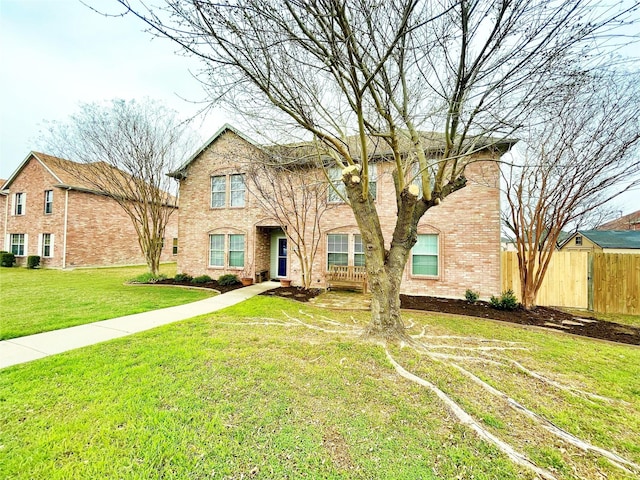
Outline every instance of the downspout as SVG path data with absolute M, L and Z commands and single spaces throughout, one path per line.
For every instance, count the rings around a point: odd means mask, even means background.
M 67 236 L 68 214 L 68 207 L 69 191 L 68 187 L 65 191 L 65 202 L 64 215 L 63 238 L 63 252 L 62 265 L 62 269 L 66 268 L 67 244 Z

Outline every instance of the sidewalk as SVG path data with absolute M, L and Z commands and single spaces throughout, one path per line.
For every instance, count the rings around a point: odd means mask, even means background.
M 277 288 L 280 284 L 276 282 L 264 282 L 247 287 L 242 288 L 196 302 L 97 322 L 8 340 L 0 341 L 0 369 L 10 366 L 27 362 L 74 349 L 98 343 L 154 328 L 163 325 L 217 311 L 236 304 L 270 289 Z

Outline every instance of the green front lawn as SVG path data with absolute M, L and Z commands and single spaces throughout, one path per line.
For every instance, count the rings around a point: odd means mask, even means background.
M 363 342 L 352 330 L 367 322 L 367 313 L 327 311 L 279 298 L 256 297 L 223 311 L 0 371 L 0 477 L 18 479 L 88 479 L 101 478 L 152 479 L 281 479 L 285 478 L 400 479 L 536 479 L 529 470 L 514 465 L 504 454 L 461 424 L 432 392 L 397 375 L 380 345 Z M 389 347 L 390 354 L 405 368 L 438 386 L 486 429 L 560 479 L 596 478 L 637 479 L 596 454 L 571 446 L 462 375 L 451 363 L 461 366 L 576 436 L 640 464 L 640 349 L 550 332 L 533 331 L 488 321 L 411 312 L 412 334 L 425 333 L 418 339 L 429 351 L 458 356 L 455 360 L 429 358 L 411 348 Z M 539 380 L 508 364 L 512 359 L 547 379 Z M 298 320 L 333 332 L 304 327 Z
M 210 297 L 213 292 L 170 287 L 136 286 L 123 285 L 126 281 L 145 272 L 147 267 L 121 267 L 115 268 L 64 270 L 45 269 L 31 270 L 24 268 L 0 268 L 0 340 L 8 339 L 97 321 L 186 303 Z M 162 265 L 161 271 L 169 276 L 175 275 L 175 264 Z

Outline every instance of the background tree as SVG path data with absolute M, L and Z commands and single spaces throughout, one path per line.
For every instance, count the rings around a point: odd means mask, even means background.
M 271 215 L 284 231 L 299 262 L 301 270 L 302 285 L 306 290 L 312 286 L 314 261 L 322 238 L 320 226 L 323 215 L 332 206 L 328 202 L 328 184 L 325 177 L 317 169 L 313 168 L 313 163 L 297 156 L 291 159 L 290 148 L 272 148 L 263 159 L 255 159 L 248 165 L 247 176 L 249 192 L 254 196 L 263 209 Z
M 577 229 L 581 222 L 590 221 L 611 200 L 640 182 L 640 77 L 637 72 L 593 71 L 576 77 L 574 82 L 555 96 L 546 109 L 538 109 L 538 124 L 531 125 L 521 158 L 514 156 L 514 163 L 502 169 L 505 188 L 506 206 L 503 221 L 515 239 L 520 276 L 522 304 L 528 309 L 534 307 L 537 295 L 563 229 L 570 228 Z
M 186 125 L 178 120 L 175 112 L 152 100 L 136 101 L 118 100 L 103 104 L 94 103 L 81 105 L 79 112 L 71 116 L 67 122 L 53 124 L 43 138 L 44 148 L 50 153 L 82 164 L 83 168 L 73 168 L 73 164 L 64 164 L 70 173 L 89 188 L 113 198 L 130 218 L 137 233 L 137 240 L 152 275 L 158 275 L 164 233 L 170 218 L 177 210 L 177 197 L 171 193 L 172 187 L 170 179 L 166 176 L 194 147 L 186 135 Z
M 346 193 L 362 235 L 372 300 L 369 335 L 385 337 L 404 336 L 399 297 L 401 278 L 411 250 L 417 239 L 417 224 L 424 213 L 466 185 L 465 168 L 472 155 L 515 133 L 542 100 L 554 92 L 552 85 L 561 84 L 569 70 L 589 68 L 596 61 L 584 52 L 598 52 L 604 38 L 632 17 L 637 4 L 598 5 L 592 1 L 550 2 L 541 0 L 485 1 L 417 1 L 370 2 L 363 0 L 301 2 L 290 0 L 219 3 L 202 0 L 169 0 L 164 8 L 148 8 L 141 1 L 132 8 L 128 0 L 118 2 L 147 23 L 157 35 L 170 38 L 204 62 L 203 80 L 212 96 L 248 118 L 269 119 L 269 130 L 279 127 L 290 135 L 297 131 L 311 137 L 343 172 Z M 385 243 L 375 203 L 369 191 L 369 161 L 382 143 L 395 167 L 397 218 L 390 245 Z M 423 131 L 443 131 L 441 155 L 433 161 L 426 157 Z M 419 174 L 414 185 L 411 172 L 417 163 Z

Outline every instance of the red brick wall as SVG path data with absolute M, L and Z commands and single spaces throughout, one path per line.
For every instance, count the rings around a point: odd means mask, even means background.
M 36 159 L 32 158 L 10 185 L 10 193 L 7 197 L 8 213 L 2 235 L 3 248 L 10 251 L 10 245 L 6 244 L 8 234 L 27 234 L 25 255 L 42 255 L 38 248 L 38 235 L 45 233 L 53 234 L 53 258 L 41 258 L 41 266 L 63 268 L 65 205 L 68 196 L 67 210 L 66 267 L 141 264 L 145 263 L 137 242 L 137 237 L 130 219 L 116 202 L 103 196 L 54 187 L 57 181 Z M 167 229 L 162 261 L 175 261 L 172 252 L 172 238 L 177 235 L 177 211 Z M 12 215 L 13 194 L 18 192 L 26 194 L 25 215 Z M 53 210 L 51 214 L 44 214 L 44 190 L 53 190 Z M 24 264 L 26 258 L 18 258 L 18 264 Z
M 477 291 L 484 297 L 498 293 L 500 288 L 500 197 L 498 187 L 498 167 L 494 162 L 473 163 L 467 170 L 468 183 L 466 187 L 445 199 L 443 203 L 427 212 L 419 224 L 418 233 L 439 233 L 439 276 L 435 278 L 413 277 L 410 273 L 410 263 L 405 270 L 402 291 L 406 293 L 462 297 L 467 287 Z M 181 247 L 178 262 L 178 270 L 193 275 L 207 274 L 215 278 L 227 270 L 208 267 L 208 237 L 210 233 L 244 233 L 247 237 L 246 254 L 249 264 L 254 262 L 255 249 L 267 247 L 263 231 L 256 242 L 256 225 L 276 225 L 264 220 L 268 215 L 257 206 L 248 193 L 245 208 L 211 209 L 210 204 L 210 179 L 212 175 L 221 175 L 242 171 L 244 162 L 257 154 L 257 150 L 232 132 L 226 131 L 189 166 L 186 179 L 181 180 L 179 232 Z M 323 238 L 314 266 L 313 285 L 324 287 L 326 264 L 326 233 L 358 233 L 355 219 L 349 207 L 344 205 L 329 211 L 324 215 L 322 223 Z M 378 177 L 377 206 L 385 238 L 390 242 L 396 215 L 395 197 L 390 164 L 378 164 Z M 290 275 L 294 283 L 300 283 L 300 267 L 295 256 L 290 252 Z

